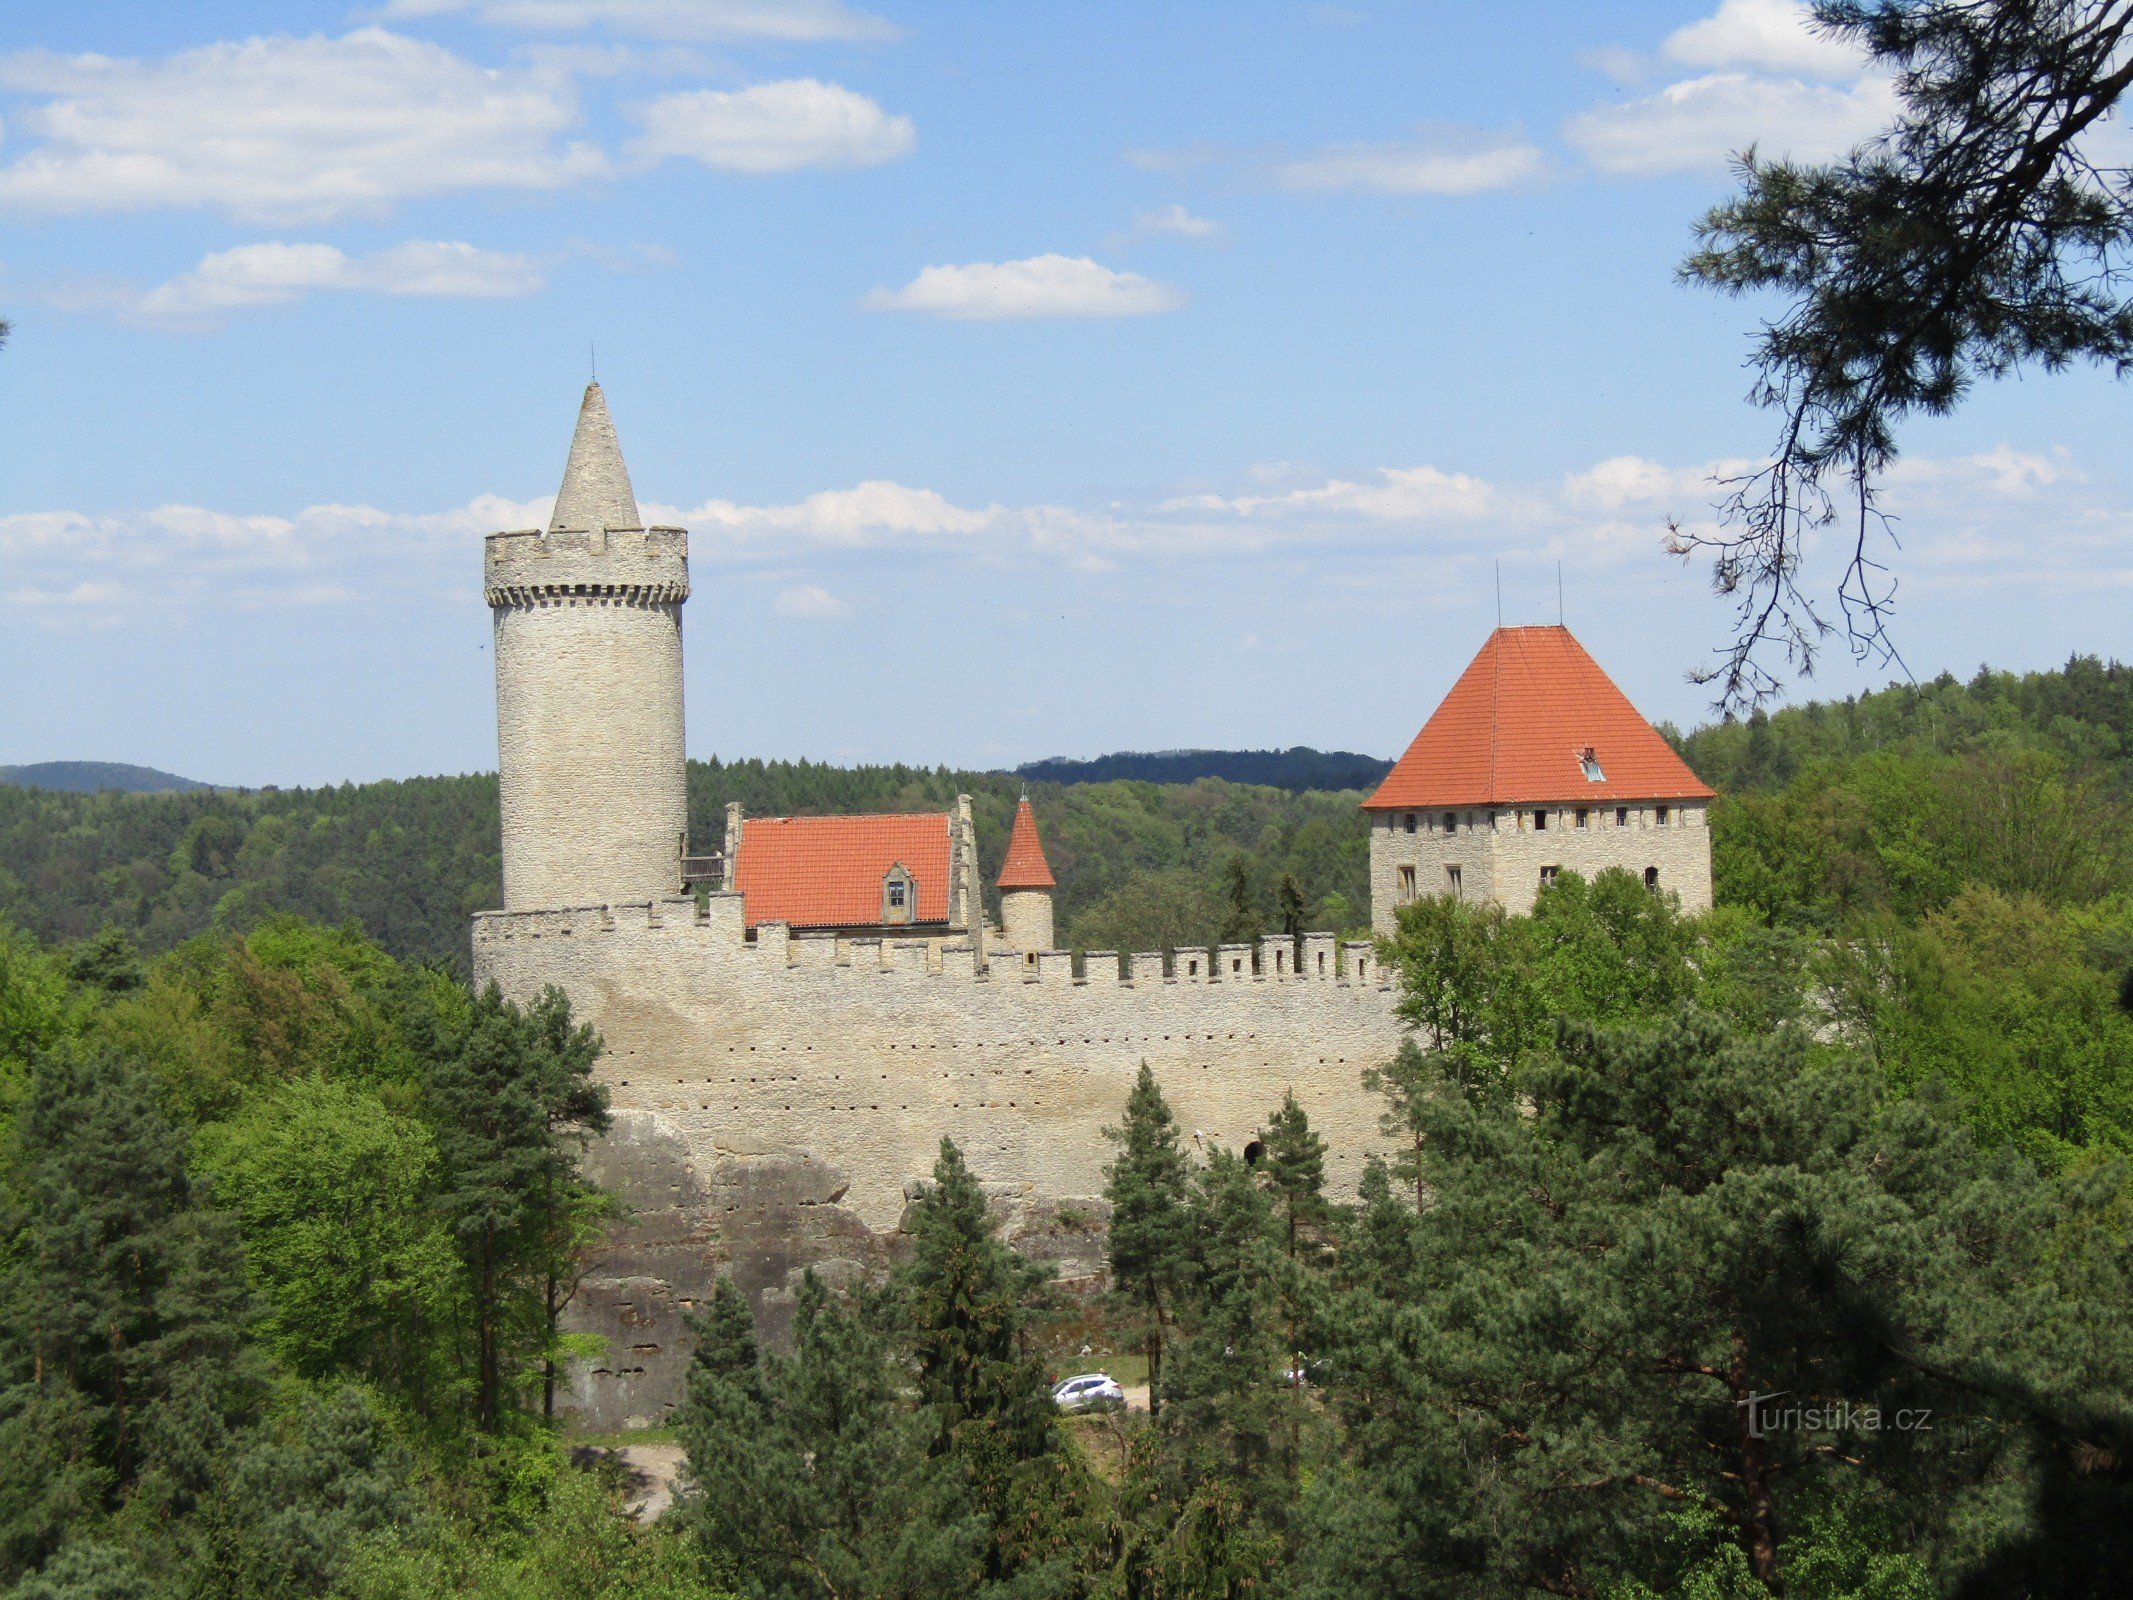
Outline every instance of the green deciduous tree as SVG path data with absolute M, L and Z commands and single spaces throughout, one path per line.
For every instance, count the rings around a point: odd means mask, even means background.
M 452 1234 L 432 1203 L 440 1172 L 435 1139 L 420 1122 L 391 1110 L 368 1090 L 307 1077 L 255 1098 L 238 1117 L 202 1130 L 199 1163 L 212 1178 L 217 1202 L 234 1213 L 243 1231 L 247 1261 L 265 1307 L 262 1332 L 278 1360 L 307 1378 L 361 1375 L 429 1411 L 449 1379 L 451 1349 L 463 1325 L 464 1291 Z

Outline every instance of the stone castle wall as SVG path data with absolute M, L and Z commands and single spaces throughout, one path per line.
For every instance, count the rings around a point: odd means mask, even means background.
M 683 733 L 681 605 L 688 593 L 685 533 L 655 529 L 497 534 L 486 541 L 485 583 L 492 614 L 497 688 L 504 903 L 511 910 L 668 894 L 678 888 L 681 845 L 687 827 Z
M 572 1403 L 595 1428 L 655 1423 L 677 1399 L 688 1340 L 680 1318 L 730 1270 L 775 1336 L 802 1267 L 850 1275 L 880 1266 L 915 1184 L 928 1176 L 943 1136 L 953 1138 L 1009 1218 L 1009 1235 L 1027 1253 L 1056 1260 L 1067 1280 L 1100 1275 L 1103 1169 L 1114 1153 L 1102 1130 L 1117 1123 L 1141 1062 L 1153 1068 L 1191 1146 L 1245 1147 L 1290 1090 L 1328 1141 L 1329 1189 L 1352 1191 L 1368 1153 L 1383 1148 L 1378 1102 L 1360 1076 L 1396 1050 L 1401 1030 L 1368 945 L 1337 947 L 1331 934 L 1181 955 L 1167 974 L 1160 954 L 1072 956 L 1050 951 L 980 965 L 971 948 L 893 940 L 793 936 L 776 923 L 745 936 L 737 894 L 563 911 L 483 914 L 474 919 L 475 974 L 523 1002 L 555 983 L 601 1032 L 618 1127 L 592 1156 L 593 1174 L 621 1194 L 637 1216 L 580 1291 L 576 1325 L 607 1335 L 613 1355 L 575 1373 Z
M 1450 892 L 1449 866 L 1460 867 L 1460 897 L 1476 903 L 1493 899 L 1514 915 L 1531 912 L 1545 867 L 1573 870 L 1588 879 L 1614 866 L 1643 879 L 1654 868 L 1657 888 L 1677 895 L 1684 913 L 1707 911 L 1712 903 L 1710 844 L 1705 801 L 1665 802 L 1666 823 L 1660 824 L 1658 802 L 1459 810 L 1454 828 L 1446 831 L 1443 811 L 1416 811 L 1416 832 L 1405 831 L 1406 811 L 1370 813 L 1371 900 L 1377 932 L 1390 934 L 1397 908 L 1412 898 Z M 1406 896 L 1399 872 L 1402 866 L 1414 868 L 1414 895 Z M 1549 820 L 1543 830 L 1533 827 L 1534 810 L 1545 810 Z M 1586 826 L 1578 827 L 1578 810 L 1584 809 Z

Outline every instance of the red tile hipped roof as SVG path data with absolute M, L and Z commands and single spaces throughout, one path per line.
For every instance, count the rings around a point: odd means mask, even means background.
M 1001 890 L 1053 889 L 1056 885 L 1041 845 L 1031 804 L 1025 795 L 1019 802 L 998 884 Z
M 1565 628 L 1558 626 L 1497 628 L 1364 807 L 1371 810 L 1544 802 L 1710 798 L 1714 791 L 1700 781 Z M 1605 777 L 1595 782 L 1583 770 L 1581 757 L 1589 748 Z
M 948 921 L 952 822 L 947 813 L 745 818 L 731 884 L 743 894 L 746 926 L 780 920 L 795 927 L 876 926 L 881 924 L 884 876 L 900 862 L 916 881 L 916 922 L 940 924 Z

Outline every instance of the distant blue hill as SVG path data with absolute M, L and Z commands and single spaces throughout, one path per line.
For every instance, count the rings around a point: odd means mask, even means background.
M 13 766 L 0 766 L 0 783 L 59 791 L 92 793 L 107 790 L 138 793 L 211 789 L 212 785 L 154 769 L 123 763 L 83 761 L 55 761 Z
M 1209 777 L 1300 792 L 1310 790 L 1350 790 L 1374 787 L 1391 767 L 1392 761 L 1353 752 L 1323 752 L 1305 746 L 1282 750 L 1182 750 L 1114 753 L 1087 760 L 1056 757 L 1024 764 L 1015 769 L 1018 777 L 1067 784 L 1130 780 L 1181 785 Z

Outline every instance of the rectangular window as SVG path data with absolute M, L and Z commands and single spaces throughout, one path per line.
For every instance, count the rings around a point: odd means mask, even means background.
M 1534 831 L 1546 831 L 1549 814 L 1545 810 L 1537 809 L 1532 813 Z
M 1448 865 L 1446 869 L 1448 894 L 1455 899 L 1463 899 L 1462 867 L 1458 865 Z
M 1416 899 L 1416 869 L 1412 866 L 1402 866 L 1397 869 L 1397 895 L 1398 903 L 1403 905 L 1411 903 Z
M 1445 812 L 1443 818 L 1443 829 L 1448 834 L 1457 832 L 1457 814 L 1452 812 Z
M 1615 813 L 1615 827 L 1623 828 L 1628 826 L 1628 807 L 1617 807 Z
M 1575 825 L 1578 830 L 1583 831 L 1589 828 L 1589 813 L 1587 808 L 1577 808 L 1575 815 Z
M 900 881 L 891 883 L 888 887 L 888 904 L 893 909 L 902 909 L 906 903 L 906 885 Z
M 1540 868 L 1540 884 L 1543 889 L 1550 887 L 1555 883 L 1559 868 L 1553 865 Z
M 1417 832 L 1417 814 L 1411 811 L 1404 814 L 1404 831 L 1411 835 Z
M 1669 818 L 1669 808 L 1664 805 L 1655 806 L 1655 826 L 1664 826 L 1668 824 Z

